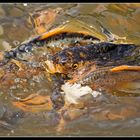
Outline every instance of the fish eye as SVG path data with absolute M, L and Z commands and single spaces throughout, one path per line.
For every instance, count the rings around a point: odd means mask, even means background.
M 78 67 L 78 64 L 76 63 L 72 65 L 72 68 L 75 69 Z

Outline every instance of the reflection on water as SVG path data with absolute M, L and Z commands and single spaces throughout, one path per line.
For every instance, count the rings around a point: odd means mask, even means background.
M 140 127 L 139 113 L 140 111 L 139 103 L 140 99 L 140 80 L 139 73 L 136 74 L 134 80 L 121 82 L 114 87 L 109 88 L 109 93 L 103 92 L 103 96 L 99 97 L 90 103 L 90 107 L 85 109 L 75 109 L 61 113 L 44 109 L 37 108 L 38 112 L 27 112 L 15 107 L 11 102 L 18 98 L 23 99 L 33 93 L 40 94 L 40 101 L 45 94 L 50 95 L 52 91 L 52 83 L 44 76 L 45 72 L 41 72 L 38 77 L 34 74 L 39 70 L 33 71 L 30 76 L 24 73 L 17 75 L 5 75 L 6 83 L 3 81 L 0 86 L 0 102 L 1 100 L 0 109 L 0 135 L 8 136 L 13 135 L 40 135 L 44 136 L 57 135 L 90 135 L 94 136 L 101 135 L 140 135 L 139 131 Z M 85 24 L 84 28 L 88 27 L 92 30 L 98 31 L 98 37 L 105 38 L 101 31 L 100 25 L 102 25 L 114 34 L 120 37 L 126 37 L 125 41 L 129 43 L 140 44 L 140 30 L 139 26 L 140 20 L 140 4 L 67 4 L 49 4 L 29 4 L 25 5 L 21 4 L 0 4 L 0 47 L 1 51 L 7 51 L 15 47 L 22 42 L 30 38 L 63 24 L 64 23 L 75 19 Z M 34 109 L 33 103 L 29 100 L 26 104 L 22 104 L 23 108 L 35 110 Z M 106 80 L 103 85 L 109 85 Z M 73 28 L 79 26 L 75 24 Z M 133 74 L 129 73 L 130 77 Z M 65 120 L 62 120 L 62 115 Z M 36 101 L 35 97 L 32 98 Z M 46 105 L 45 102 L 43 107 Z

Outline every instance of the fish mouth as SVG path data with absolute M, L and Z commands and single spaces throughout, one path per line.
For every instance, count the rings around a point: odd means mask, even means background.
M 60 64 L 53 64 L 55 63 L 51 60 L 47 60 L 46 62 L 45 60 L 45 66 L 44 64 L 45 69 L 48 73 L 53 74 L 57 73 L 66 74 L 70 79 L 74 79 L 72 81 L 74 82 L 78 80 L 80 79 L 78 78 L 82 78 L 89 74 L 89 73 L 94 71 L 95 69 L 96 71 L 96 66 L 94 62 L 88 62 L 83 64 L 82 62 L 80 67 L 79 65 L 79 68 L 75 70 L 68 69 L 63 66 Z
M 44 66 L 46 71 L 51 74 L 60 73 L 66 74 L 66 72 L 63 67 L 59 64 L 54 64 L 53 61 L 47 60 L 46 62 L 45 60 L 45 65 Z

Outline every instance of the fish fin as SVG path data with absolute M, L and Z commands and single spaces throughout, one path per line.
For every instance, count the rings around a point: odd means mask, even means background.
M 112 72 L 125 71 L 125 70 L 130 71 L 140 71 L 140 66 L 134 66 L 124 65 L 120 65 L 122 66 L 118 66 L 111 69 L 109 70 Z

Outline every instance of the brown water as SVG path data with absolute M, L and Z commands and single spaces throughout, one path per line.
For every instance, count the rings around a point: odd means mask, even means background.
M 2 136 L 13 136 L 17 135 L 28 136 L 26 135 L 35 136 L 53 136 L 57 135 L 70 136 L 118 136 L 123 135 L 131 136 L 140 135 L 139 128 L 140 130 L 140 108 L 139 104 L 140 98 L 140 82 L 139 78 L 132 81 L 126 81 L 121 86 L 119 85 L 112 89 L 109 94 L 105 93 L 95 101 L 94 100 L 91 107 L 84 110 L 80 109 L 71 110 L 72 114 L 77 114 L 80 116 L 72 120 L 66 119 L 66 125 L 60 125 L 60 116 L 56 112 L 44 111 L 36 113 L 25 112 L 17 108 L 11 104 L 11 100 L 13 100 L 11 93 L 19 97 L 26 97 L 32 93 L 36 93 L 50 95 L 52 91 L 50 86 L 52 86 L 42 73 L 39 77 L 35 76 L 31 79 L 28 79 L 28 85 L 26 88 L 20 87 L 19 78 L 15 79 L 18 84 L 6 89 L 0 88 L 0 95 L 0 134 Z M 63 24 L 65 21 L 71 21 L 75 19 L 83 22 L 91 30 L 95 29 L 101 34 L 100 24 L 117 36 L 122 37 L 126 37 L 126 42 L 130 42 L 136 44 L 140 44 L 140 30 L 139 26 L 140 22 L 140 4 L 71 4 L 47 4 L 27 4 L 27 6 L 22 4 L 0 4 L 0 49 L 3 51 L 9 50 L 15 47 L 20 43 L 40 33 Z M 45 11 L 49 11 L 46 15 L 46 17 L 41 17 L 40 22 L 35 20 L 39 17 L 38 13 Z M 139 72 L 134 74 L 139 75 Z M 101 35 L 102 38 L 105 35 Z

